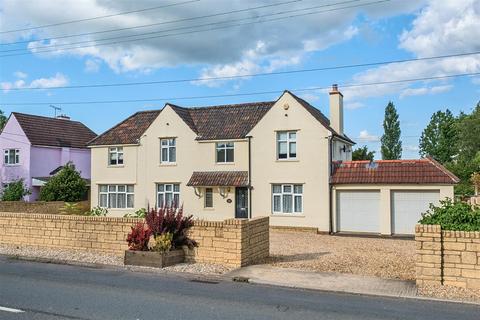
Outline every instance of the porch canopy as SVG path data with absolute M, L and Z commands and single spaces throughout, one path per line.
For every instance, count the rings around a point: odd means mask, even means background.
M 200 187 L 204 187 L 206 186 L 211 187 L 215 186 L 230 187 L 246 187 L 249 185 L 248 180 L 248 171 L 204 171 L 202 172 L 194 171 L 186 186 Z

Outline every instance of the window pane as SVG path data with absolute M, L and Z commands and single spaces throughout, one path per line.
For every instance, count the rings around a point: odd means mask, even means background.
M 225 148 L 225 144 L 223 143 L 217 143 L 217 148 Z
M 116 192 L 116 185 L 110 185 L 108 186 L 109 192 Z
M 295 196 L 295 212 L 302 212 L 302 196 Z
M 168 146 L 168 140 L 166 139 L 162 139 L 161 141 L 161 145 L 164 146 Z
M 277 139 L 280 140 L 285 141 L 287 138 L 287 133 L 285 132 L 278 132 L 277 135 Z
M 283 185 L 283 192 L 287 193 L 291 193 L 292 192 L 292 188 L 291 185 Z
M 169 161 L 172 162 L 176 162 L 176 147 L 170 147 L 169 150 L 170 148 L 169 152 L 170 150 L 170 157 Z
M 278 147 L 278 157 L 279 159 L 283 159 L 287 158 L 287 143 L 285 142 L 279 142 Z
M 281 212 L 281 196 L 279 195 L 274 195 L 273 200 L 273 211 L 276 212 Z
M 132 194 L 128 194 L 127 197 L 127 208 L 133 208 L 134 206 L 134 195 Z
M 233 162 L 234 160 L 234 150 L 232 149 L 227 149 L 226 152 L 226 162 Z
M 118 192 L 126 192 L 126 186 L 124 185 L 119 185 L 118 188 Z
M 291 142 L 290 144 L 289 157 L 294 158 L 295 158 L 297 153 L 296 150 L 296 142 Z
M 162 148 L 161 151 L 161 161 L 163 162 L 167 162 L 168 160 L 168 148 Z
M 294 185 L 294 193 L 301 194 L 303 191 L 303 186 L 301 185 Z
M 165 202 L 167 206 L 171 206 L 172 204 L 173 198 L 173 194 L 171 193 L 165 193 Z
M 110 165 L 114 165 L 117 164 L 117 153 L 110 153 Z
M 286 213 L 292 213 L 292 196 L 287 194 L 286 196 L 284 193 L 283 198 L 283 212 Z
M 120 208 L 126 208 L 126 194 L 122 193 L 121 193 L 117 195 L 117 207 Z
M 281 193 L 281 185 L 273 185 L 273 193 Z
M 169 139 L 169 145 L 171 146 L 175 146 L 176 144 L 176 143 L 175 139 Z
M 179 198 L 179 194 L 174 194 L 174 205 L 177 207 L 179 207 L 180 203 L 178 202 L 180 202 Z
M 205 207 L 209 208 L 213 207 L 213 189 L 211 188 L 206 188 L 205 191 Z
M 108 203 L 107 205 L 107 194 L 100 194 L 99 202 L 99 206 L 102 207 L 107 207 Z
M 117 199 L 116 194 L 112 193 L 109 194 L 109 200 L 108 198 L 109 202 L 108 200 L 109 203 L 108 207 L 111 208 L 117 208 Z
M 172 191 L 172 185 L 170 184 L 166 184 L 165 186 L 165 190 L 168 191 Z
M 225 162 L 225 149 L 220 149 L 218 150 L 217 151 L 217 162 Z
M 100 185 L 100 192 L 107 192 L 107 186 L 105 185 Z
M 9 162 L 8 151 L 7 153 L 6 151 L 6 154 L 4 156 L 4 161 L 7 165 Z
M 117 163 L 119 164 L 123 164 L 123 153 L 118 153 L 117 159 Z
M 180 187 L 179 184 L 174 184 L 174 192 L 179 192 L 180 191 Z
M 158 195 L 157 201 L 157 205 L 160 209 L 161 208 L 164 206 L 164 194 L 160 193 Z
M 133 193 L 134 191 L 134 186 L 132 185 L 127 185 L 127 192 Z
M 234 148 L 234 143 L 232 142 L 228 142 L 230 143 L 226 143 L 226 147 L 229 148 Z
M 15 159 L 15 163 L 18 164 L 19 162 L 19 154 L 16 154 Z
M 159 192 L 163 192 L 164 190 L 164 184 L 158 184 L 157 187 L 157 191 Z
M 296 132 L 290 132 L 289 135 L 289 139 L 292 140 L 296 140 Z

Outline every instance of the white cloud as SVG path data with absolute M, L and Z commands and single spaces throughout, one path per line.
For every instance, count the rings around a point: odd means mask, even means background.
M 400 94 L 400 98 L 410 96 L 425 95 L 430 94 L 428 95 L 436 94 L 449 91 L 453 88 L 453 85 L 441 85 L 439 86 L 426 87 L 414 88 L 408 88 L 403 90 Z
M 449 0 L 440 1 L 430 0 L 425 8 L 418 14 L 409 30 L 404 30 L 399 40 L 399 47 L 408 51 L 415 57 L 435 56 L 480 51 L 480 0 L 469 0 L 465 1 Z M 386 65 L 361 72 L 353 76 L 352 83 L 368 83 L 432 77 L 438 77 L 455 74 L 480 72 L 480 55 L 467 56 L 425 61 L 416 61 L 404 63 Z M 440 93 L 451 89 L 445 84 L 445 80 L 439 81 L 425 81 L 423 88 L 415 88 L 412 83 L 401 83 L 345 88 L 344 92 L 346 99 L 357 99 L 380 96 L 401 92 L 402 96 Z M 440 85 L 431 84 L 439 82 L 444 83 Z
M 85 61 L 85 72 L 90 73 L 95 73 L 99 71 L 100 66 L 100 62 L 99 60 L 89 59 Z
M 362 142 L 377 142 L 381 139 L 378 136 L 370 134 L 367 130 L 362 130 L 359 135 L 358 138 Z
M 40 78 L 32 80 L 30 83 L 26 83 L 24 80 L 20 79 L 13 82 L 4 82 L 0 83 L 0 87 L 4 92 L 8 92 L 10 90 L 14 88 L 38 88 L 47 89 L 52 87 L 63 86 L 67 85 L 69 82 L 67 78 L 61 73 L 57 73 L 53 76 L 48 78 Z
M 272 22 L 245 25 L 206 32 L 154 38 L 131 42 L 113 43 L 108 45 L 47 53 L 38 53 L 43 47 L 55 44 L 60 45 L 83 41 L 95 41 L 99 43 L 98 39 L 116 36 L 125 37 L 139 37 L 141 33 L 154 32 L 188 26 L 192 26 L 192 30 L 199 30 L 198 25 L 215 22 L 233 23 L 234 19 L 253 18 L 242 22 L 253 21 L 266 14 L 285 12 L 272 18 L 289 15 L 292 10 L 303 9 L 317 5 L 315 1 L 291 3 L 279 6 L 205 19 L 192 20 L 187 23 L 169 23 L 153 27 L 125 30 L 117 32 L 46 41 L 42 43 L 33 41 L 27 47 L 41 57 L 54 57 L 66 55 L 80 56 L 89 59 L 100 59 L 116 72 L 147 71 L 164 67 L 172 67 L 180 65 L 199 65 L 204 68 L 200 76 L 231 75 L 238 75 L 258 70 L 263 73 L 298 64 L 313 51 L 319 51 L 356 36 L 359 31 L 353 24 L 357 15 L 361 13 L 367 17 L 371 16 L 376 19 L 416 10 L 425 0 L 417 0 L 406 3 L 402 0 L 392 4 L 386 3 L 309 15 Z M 87 23 L 68 24 L 16 34 L 3 34 L 0 40 L 7 42 L 19 39 L 42 38 L 120 28 L 125 28 L 152 23 L 164 22 L 260 6 L 274 3 L 268 0 L 232 1 L 204 0 L 200 3 L 195 3 L 103 19 L 92 20 Z M 93 0 L 75 1 L 45 0 L 41 1 L 19 0 L 3 0 L 1 13 L 2 29 L 6 30 L 102 15 L 154 6 L 157 2 L 152 0 L 134 1 L 107 1 Z M 176 31 L 167 31 L 149 36 L 188 32 L 188 28 Z M 327 7 L 313 10 L 305 10 L 297 13 L 307 13 L 333 8 Z M 258 43 L 263 43 L 263 50 L 258 50 Z M 69 10 L 58 10 L 59 7 L 68 7 Z
M 15 73 L 14 71 L 14 76 L 19 79 L 24 79 L 28 77 L 29 76 L 25 73 L 21 71 L 16 71 Z

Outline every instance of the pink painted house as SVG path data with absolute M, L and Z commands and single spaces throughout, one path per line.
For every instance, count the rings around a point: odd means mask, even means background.
M 0 148 L 4 154 L 0 174 L 0 183 L 1 187 L 12 181 L 23 178 L 27 186 L 33 194 L 25 197 L 25 201 L 34 201 L 38 199 L 40 189 L 51 176 L 55 174 L 57 169 L 69 162 L 73 162 L 83 178 L 90 180 L 90 150 L 85 146 L 89 141 L 96 137 L 95 133 L 82 123 L 71 120 L 65 116 L 53 118 L 13 112 L 10 116 L 0 135 Z

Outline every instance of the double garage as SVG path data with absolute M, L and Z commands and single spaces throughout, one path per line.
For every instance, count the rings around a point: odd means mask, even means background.
M 397 190 L 390 187 L 384 187 L 380 189 L 336 189 L 336 232 L 384 234 L 409 235 L 414 234 L 414 228 L 423 213 L 429 209 L 430 204 L 438 205 L 440 199 L 445 198 L 441 188 L 437 189 L 436 188 L 419 190 L 411 189 L 403 189 Z

